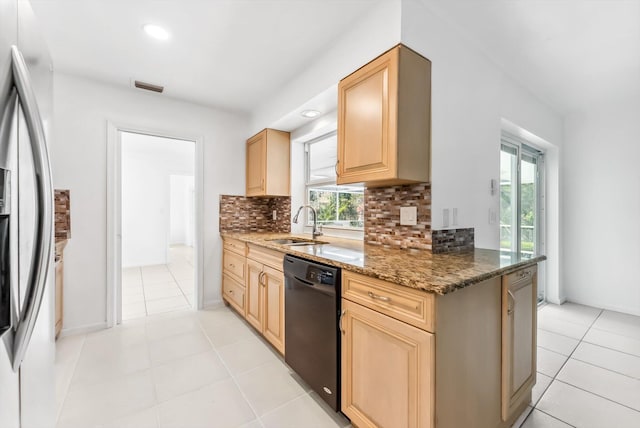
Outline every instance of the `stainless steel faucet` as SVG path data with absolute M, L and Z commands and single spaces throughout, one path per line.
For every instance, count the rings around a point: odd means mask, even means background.
M 301 206 L 300 206 L 297 212 L 293 218 L 292 221 L 297 224 L 298 222 L 298 218 L 301 211 L 306 207 L 310 208 L 313 216 L 313 220 L 312 237 L 314 239 L 319 236 L 323 235 L 323 233 L 318 231 L 317 228 L 317 214 L 315 209 L 310 205 L 303 205 Z

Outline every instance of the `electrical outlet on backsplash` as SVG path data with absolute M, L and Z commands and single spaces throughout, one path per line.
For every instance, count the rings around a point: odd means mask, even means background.
M 365 218 L 364 231 L 364 239 L 367 244 L 382 245 L 397 248 L 409 248 L 425 250 L 432 250 L 431 223 L 431 183 L 419 183 L 407 185 L 370 188 L 365 189 L 365 201 L 364 214 Z M 400 207 L 416 207 L 417 211 L 415 225 L 400 225 Z

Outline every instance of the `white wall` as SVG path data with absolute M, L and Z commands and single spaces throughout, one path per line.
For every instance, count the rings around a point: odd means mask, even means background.
M 458 208 L 458 227 L 474 227 L 476 247 L 499 249 L 499 223 L 489 224 L 489 210 L 499 212 L 499 195 L 490 195 L 490 179 L 499 179 L 499 162 L 500 138 L 503 118 L 534 135 L 536 141 L 544 141 L 544 149 L 553 152 L 552 158 L 557 159 L 563 136 L 562 117 L 540 101 L 502 71 L 473 45 L 460 30 L 437 15 L 429 6 L 432 0 L 402 0 L 402 42 L 432 61 L 432 225 L 434 229 L 443 229 L 443 209 Z M 556 235 L 548 237 L 546 271 L 547 290 L 552 301 L 559 302 L 559 282 L 560 244 L 557 236 L 560 207 L 558 203 L 559 181 L 556 173 L 551 175 L 549 200 L 557 202 L 547 210 L 552 217 Z
M 458 225 L 449 227 L 475 227 L 476 247 L 499 249 L 499 224 L 489 224 L 489 210 L 499 212 L 499 196 L 490 194 L 490 180 L 499 178 L 499 156 L 502 121 L 506 119 L 544 144 L 544 149 L 551 153 L 553 171 L 547 184 L 550 216 L 548 231 L 556 234 L 547 238 L 546 279 L 550 300 L 560 302 L 562 298 L 559 289 L 561 246 L 558 238 L 560 219 L 560 179 L 558 171 L 563 131 L 563 118 L 503 72 L 465 38 L 462 31 L 436 14 L 429 6 L 434 0 L 403 0 L 382 3 L 353 27 L 353 31 L 341 36 L 327 54 L 319 58 L 277 95 L 264 103 L 252 116 L 252 128 L 258 130 L 279 120 L 347 75 L 400 41 L 432 60 L 432 224 L 434 229 L 443 229 L 442 211 L 446 208 L 458 208 Z
M 336 36 L 336 40 L 327 48 L 325 53 L 317 58 L 307 68 L 292 79 L 288 85 L 280 90 L 252 112 L 251 128 L 254 133 L 278 121 L 328 88 L 335 86 L 337 82 L 375 57 L 399 43 L 400 39 L 400 0 L 386 0 L 376 5 L 370 12 L 354 23 L 351 29 L 348 33 Z M 288 131 L 292 129 L 282 129 Z
M 189 178 L 192 184 L 195 171 L 195 142 L 178 140 L 142 134 L 123 132 L 121 136 L 122 148 L 122 266 L 127 267 L 164 264 L 168 263 L 168 248 L 171 243 L 185 243 L 188 210 L 192 203 L 186 199 L 186 181 L 177 179 Z
M 194 246 L 195 193 L 194 176 L 178 175 L 170 175 L 170 235 L 169 240 L 170 245 L 179 245 Z
M 71 189 L 71 219 L 72 237 L 65 250 L 65 331 L 104 326 L 106 317 L 107 177 L 107 121 L 186 136 L 202 136 L 204 148 L 204 229 L 202 234 L 204 253 L 204 304 L 220 301 L 221 242 L 218 230 L 219 216 L 219 194 L 242 194 L 244 190 L 244 141 L 249 134 L 247 118 L 240 115 L 170 99 L 161 95 L 107 85 L 58 73 L 54 85 L 54 137 L 51 149 L 54 187 Z
M 638 280 L 637 269 L 640 259 L 640 146 L 638 142 L 640 134 L 640 104 L 637 100 L 633 103 L 567 116 L 565 123 L 565 137 L 563 154 L 564 212 L 563 230 L 564 252 L 564 270 L 563 281 L 568 300 L 588 305 L 640 315 L 640 288 Z

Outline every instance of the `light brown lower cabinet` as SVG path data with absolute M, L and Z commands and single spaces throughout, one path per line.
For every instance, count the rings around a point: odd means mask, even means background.
M 255 328 L 282 354 L 284 354 L 284 273 L 251 259 L 247 259 L 247 276 L 246 289 L 247 297 L 245 318 Z
M 502 335 L 502 419 L 505 421 L 512 417 L 519 407 L 527 400 L 527 396 L 536 381 L 536 369 L 537 287 L 537 270 L 535 266 L 503 276 L 502 281 Z
M 64 272 L 63 258 L 62 254 L 56 254 L 55 259 L 55 337 L 58 338 L 63 325 L 63 301 L 64 279 L 63 271 Z
M 284 275 L 282 270 L 274 269 L 273 265 L 281 267 L 283 256 L 267 250 L 260 250 L 250 247 L 250 254 L 255 258 L 246 258 L 246 298 L 245 319 L 269 341 L 280 353 L 284 354 Z
M 262 332 L 265 338 L 282 354 L 284 354 L 284 337 L 285 333 L 284 328 L 284 317 L 285 313 L 284 302 L 284 273 L 264 265 L 263 285 L 263 299 L 264 311 Z
M 246 292 L 246 296 L 245 319 L 255 328 L 262 333 L 263 305 L 262 299 L 263 291 L 263 286 L 261 281 L 263 273 L 263 264 L 255 261 L 251 259 L 247 259 Z
M 356 427 L 424 428 L 433 427 L 435 334 L 424 331 L 358 304 L 343 299 L 342 336 L 342 410 Z
M 282 269 L 284 254 L 252 245 L 247 245 L 239 240 L 231 239 L 225 239 L 223 257 L 223 299 L 238 312 L 283 355 L 285 351 L 284 310 L 284 275 Z M 243 282 L 238 281 L 243 278 Z
M 536 267 L 532 266 L 503 277 L 496 277 L 442 296 L 419 292 L 343 270 L 342 287 L 342 317 L 340 322 L 342 351 L 342 410 L 357 427 L 500 428 L 509 428 L 530 402 L 536 369 L 535 339 Z

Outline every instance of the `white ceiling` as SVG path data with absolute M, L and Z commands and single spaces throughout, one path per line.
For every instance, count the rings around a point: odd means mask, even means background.
M 512 77 L 562 114 L 588 109 L 592 107 L 640 100 L 640 0 L 485 0 L 468 1 L 460 0 L 422 0 L 431 8 L 466 34 L 471 41 Z
M 132 78 L 164 85 L 168 96 L 222 108 L 250 112 L 313 62 L 314 57 L 340 38 L 359 17 L 381 0 L 31 0 L 32 5 L 41 23 L 58 71 L 129 86 Z M 563 114 L 592 106 L 640 99 L 640 0 L 421 0 L 440 16 L 467 35 L 468 39 L 510 75 L 542 100 Z M 150 22 L 165 26 L 173 36 L 168 42 L 153 41 L 141 31 L 142 25 Z
M 166 86 L 165 94 L 190 101 L 231 110 L 250 111 L 307 67 L 317 55 L 329 46 L 360 16 L 380 0 L 81 0 L 31 0 L 32 6 L 43 28 L 57 71 L 128 86 L 136 79 Z M 146 22 L 164 26 L 172 34 L 167 43 L 151 39 L 140 29 Z

